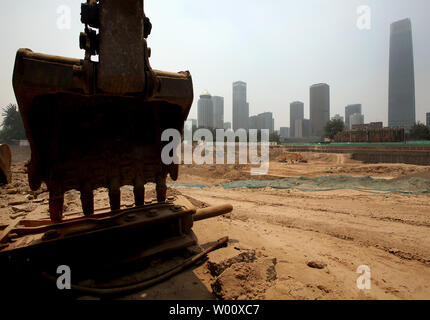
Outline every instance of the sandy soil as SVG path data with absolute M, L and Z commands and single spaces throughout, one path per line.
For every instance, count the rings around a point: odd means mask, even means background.
M 194 230 L 202 247 L 224 236 L 230 236 L 229 246 L 210 254 L 208 261 L 173 278 L 166 282 L 126 298 L 137 299 L 391 299 L 430 299 L 430 195 L 374 194 L 350 190 L 323 192 L 303 192 L 298 190 L 250 189 L 225 190 L 218 183 L 250 178 L 249 165 L 182 166 L 178 182 L 188 184 L 202 184 L 209 187 L 202 189 L 179 186 L 171 187 L 169 193 L 186 195 L 198 207 L 228 203 L 234 205 L 234 211 L 227 216 L 195 223 Z M 305 153 L 304 157 L 309 159 L 309 163 L 290 164 L 277 161 L 280 154 L 272 154 L 269 174 L 261 179 L 298 176 L 312 177 L 325 175 L 369 176 L 381 178 L 423 177 L 430 178 L 430 167 L 396 164 L 384 164 L 370 165 L 351 160 L 348 155 Z M 13 164 L 14 183 L 0 188 L 0 229 L 18 217 L 39 218 L 48 216 L 46 188 L 34 193 L 28 189 L 24 163 Z M 371 290 L 361 290 L 357 288 L 357 268 L 362 265 L 369 266 L 371 273 Z M 79 193 L 71 191 L 66 196 L 66 216 L 73 217 L 80 210 Z M 109 206 L 105 190 L 96 190 L 95 207 L 101 208 Z M 132 187 L 122 187 L 122 205 L 133 206 Z M 153 192 L 151 185 L 147 192 Z

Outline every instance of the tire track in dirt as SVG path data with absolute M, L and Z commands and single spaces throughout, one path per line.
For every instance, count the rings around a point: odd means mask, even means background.
M 267 202 L 259 200 L 253 200 L 248 198 L 246 199 L 240 199 L 240 201 L 245 202 L 251 203 L 259 206 L 282 207 L 294 208 L 295 209 L 335 214 L 340 214 L 350 216 L 368 218 L 383 221 L 404 224 L 408 225 L 413 226 L 425 227 L 430 228 L 430 222 L 422 222 L 411 220 L 398 218 L 394 217 L 386 216 L 379 217 L 372 214 L 362 214 L 354 212 L 354 213 L 326 208 L 316 207 L 308 206 L 310 205 L 301 206 L 293 204 L 293 199 L 287 199 L 292 202 L 285 203 L 285 199 L 283 202 Z M 222 196 L 221 199 L 228 201 L 237 201 L 238 197 Z M 304 197 L 310 199 L 315 199 L 315 197 Z M 215 195 L 214 194 L 213 198 L 220 198 Z M 351 199 L 348 197 L 343 197 L 346 199 Z
M 251 219 L 301 230 L 324 234 L 343 240 L 353 241 L 364 247 L 372 246 L 406 260 L 411 260 L 430 265 L 430 234 L 427 226 L 420 226 L 400 222 L 395 219 L 374 217 L 353 213 L 333 211 L 327 208 L 320 208 L 307 205 L 301 206 L 290 206 L 279 201 L 275 202 L 267 200 L 258 199 L 255 194 L 251 200 L 252 195 L 245 195 L 241 192 L 230 192 L 223 197 L 213 190 L 209 191 L 198 191 L 198 198 L 208 197 L 206 201 L 211 203 L 215 198 L 217 202 L 230 202 L 235 209 L 230 218 L 244 221 Z

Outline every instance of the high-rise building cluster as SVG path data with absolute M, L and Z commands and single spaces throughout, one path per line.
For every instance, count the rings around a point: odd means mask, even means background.
M 412 30 L 410 18 L 391 23 L 390 36 L 389 69 L 389 84 L 388 125 L 392 128 L 402 128 L 408 131 L 414 124 L 416 120 L 415 111 L 415 90 Z M 233 83 L 232 123 L 224 123 L 224 98 L 210 95 L 207 91 L 203 92 L 198 103 L 198 126 L 205 127 L 232 129 L 236 131 L 240 129 L 269 129 L 270 133 L 275 133 L 273 112 L 265 112 L 257 115 L 249 116 L 249 104 L 247 100 L 247 84 L 243 81 L 237 81 Z M 282 138 L 319 138 L 325 136 L 325 126 L 330 120 L 330 87 L 325 82 L 311 85 L 309 95 L 309 119 L 304 118 L 304 103 L 300 101 L 295 101 L 290 104 L 290 127 L 281 127 L 279 133 Z M 337 114 L 332 118 L 344 121 L 346 128 L 350 130 L 364 124 L 364 116 L 361 104 L 350 104 L 345 107 L 345 117 Z M 426 124 L 430 127 L 430 113 L 426 113 Z
M 252 129 L 256 129 L 260 130 L 264 129 L 268 129 L 271 135 L 274 131 L 274 120 L 272 112 L 266 112 L 250 117 L 249 114 L 249 104 L 247 101 L 247 84 L 242 81 L 233 82 L 233 123 L 228 122 L 224 122 L 224 98 L 219 96 L 211 96 L 208 91 L 204 91 L 200 96 L 198 103 L 198 126 L 208 128 L 223 129 L 227 130 L 232 128 L 235 132 L 239 129 L 243 129 L 247 130 Z
M 325 126 L 330 119 L 330 88 L 328 84 L 321 83 L 315 84 L 310 87 L 310 119 L 304 119 L 304 103 L 299 101 L 292 102 L 290 105 L 290 138 L 297 138 L 320 137 L 324 136 L 324 130 Z

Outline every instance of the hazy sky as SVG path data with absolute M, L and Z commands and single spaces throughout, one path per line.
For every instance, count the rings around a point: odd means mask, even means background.
M 152 49 L 151 64 L 153 68 L 169 71 L 189 70 L 193 76 L 195 99 L 190 117 L 196 118 L 198 96 L 204 90 L 208 90 L 211 94 L 225 96 L 225 121 L 232 121 L 232 82 L 239 80 L 247 82 L 251 115 L 267 111 L 274 112 L 275 128 L 289 125 L 289 103 L 299 99 L 305 103 L 305 117 L 309 117 L 309 86 L 315 83 L 327 82 L 331 89 L 331 116 L 337 113 L 344 115 L 344 108 L 347 104 L 362 103 L 366 121 L 383 121 L 387 125 L 388 111 L 388 67 L 390 22 L 411 17 L 413 32 L 415 67 L 416 105 L 417 120 L 425 122 L 425 113 L 430 111 L 430 92 L 429 88 L 430 64 L 430 0 L 259 0 L 145 0 L 145 10 L 154 25 L 149 40 L 149 45 Z M 83 58 L 83 51 L 79 50 L 78 38 L 83 26 L 80 22 L 80 0 L 22 0 L 0 2 L 0 33 L 2 41 L 0 57 L 0 108 L 15 100 L 11 82 L 16 49 L 23 47 L 39 52 L 78 58 Z M 360 30 L 357 26 L 357 7 L 367 5 L 371 10 L 371 30 Z M 58 15 L 57 10 L 62 4 L 71 8 L 71 28 L 60 30 L 57 26 Z

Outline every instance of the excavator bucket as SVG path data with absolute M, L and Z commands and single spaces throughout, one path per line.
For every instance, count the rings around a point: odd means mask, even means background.
M 103 187 L 108 189 L 111 209 L 120 210 L 120 188 L 125 185 L 134 185 L 135 206 L 144 205 L 145 183 L 156 183 L 157 201 L 164 202 L 166 198 L 166 179 L 168 174 L 175 181 L 178 175 L 178 164 L 167 165 L 162 162 L 161 151 L 166 142 L 161 141 L 162 132 L 170 127 L 183 133 L 184 122 L 187 118 L 193 101 L 192 79 L 188 71 L 176 73 L 153 70 L 149 63 L 150 51 L 146 40 L 152 29 L 151 21 L 144 15 L 144 0 L 88 0 L 81 6 L 81 20 L 86 30 L 81 33 L 79 41 L 81 49 L 85 50 L 85 58 L 81 60 L 37 53 L 27 49 L 20 49 L 16 56 L 13 78 L 13 86 L 31 149 L 31 159 L 28 165 L 28 177 L 31 190 L 38 190 L 43 182 L 49 190 L 49 209 L 52 222 L 60 222 L 62 218 L 64 193 L 72 189 L 80 191 L 83 213 L 91 216 L 94 212 L 93 190 Z

